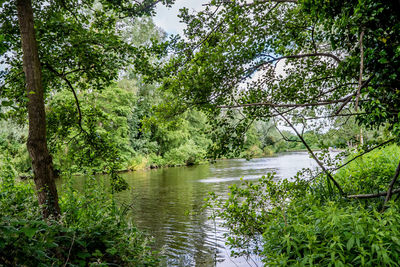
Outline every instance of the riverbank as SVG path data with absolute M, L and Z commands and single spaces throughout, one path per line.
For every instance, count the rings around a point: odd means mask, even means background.
M 59 196 L 61 216 L 44 219 L 35 194 L 35 188 L 32 181 L 15 182 L 12 170 L 0 167 L 0 265 L 11 266 L 83 266 L 102 265 L 107 266 L 111 264 L 121 266 L 160 266 L 160 258 L 153 249 L 149 247 L 149 239 L 131 223 L 130 218 L 126 217 L 125 209 L 117 205 L 114 198 L 106 187 L 93 178 L 86 179 L 84 190 L 76 190 L 69 181 L 68 177 L 63 177 L 63 189 Z

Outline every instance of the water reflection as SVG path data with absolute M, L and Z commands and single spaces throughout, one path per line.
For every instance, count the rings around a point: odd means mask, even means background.
M 167 266 L 251 266 L 262 265 L 259 259 L 254 259 L 255 263 L 249 259 L 239 258 L 230 258 L 229 250 L 224 246 L 225 240 L 223 236 L 225 230 L 219 226 L 217 222 L 207 219 L 211 211 L 201 209 L 210 190 L 221 196 L 225 196 L 228 191 L 228 186 L 235 183 L 240 183 L 240 178 L 247 179 L 257 179 L 269 172 L 276 172 L 279 177 L 292 177 L 299 169 L 316 166 L 305 152 L 282 154 L 274 157 L 255 159 L 248 161 L 240 159 L 218 161 L 214 164 L 189 167 L 167 168 L 122 174 L 132 188 L 117 195 L 120 202 L 131 204 L 134 208 L 132 215 L 133 219 L 138 227 L 153 236 L 155 240 L 155 247 L 163 252 L 166 257 L 165 262 Z

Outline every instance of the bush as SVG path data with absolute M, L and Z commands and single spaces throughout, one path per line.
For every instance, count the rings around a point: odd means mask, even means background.
M 128 162 L 128 167 L 126 167 L 130 170 L 139 170 L 144 169 L 146 168 L 148 163 L 148 159 L 145 157 L 141 155 L 137 155 Z
M 62 211 L 61 219 L 44 221 L 41 216 L 32 184 L 28 183 L 15 183 L 12 177 L 3 175 L 0 186 L 0 263 L 5 265 L 24 266 L 59 266 L 68 264 L 72 266 L 80 266 L 116 264 L 126 266 L 158 266 L 158 260 L 148 246 L 148 240 L 124 217 L 123 210 L 117 207 L 112 198 L 101 186 L 96 185 L 92 178 L 87 185 L 84 192 L 80 193 L 68 185 L 60 198 L 60 204 Z
M 329 266 L 327 265 L 344 266 L 396 266 L 400 256 L 400 226 L 398 222 L 400 215 L 398 206 L 393 206 L 383 214 L 374 209 L 368 210 L 359 205 L 352 203 L 328 202 L 321 205 L 314 199 L 293 202 L 283 216 L 277 216 L 266 224 L 263 230 L 264 248 L 261 254 L 266 265 L 296 265 L 301 266 L 308 265 Z
M 233 256 L 241 256 L 258 255 L 267 266 L 282 266 L 289 265 L 302 266 L 306 265 L 329 266 L 397 266 L 400 255 L 400 205 L 392 200 L 386 210 L 382 212 L 382 199 L 376 198 L 367 201 L 363 200 L 348 199 L 327 188 L 331 187 L 324 176 L 320 176 L 308 182 L 299 175 L 289 180 L 277 180 L 273 174 L 269 174 L 255 183 L 246 180 L 243 185 L 231 185 L 228 199 L 220 198 L 212 194 L 207 205 L 213 207 L 214 212 L 213 217 L 222 217 L 224 226 L 229 230 L 226 243 L 231 247 Z M 348 165 L 336 174 L 335 178 L 342 184 L 346 192 L 367 193 L 381 189 L 386 189 L 398 163 L 400 153 L 398 146 L 391 146 L 375 151 L 367 156 Z
M 396 144 L 375 150 L 357 159 L 350 163 L 344 168 L 340 169 L 335 176 L 338 181 L 346 192 L 351 193 L 375 193 L 379 191 L 385 191 L 390 181 L 393 177 L 400 158 L 400 149 Z M 353 159 L 356 154 L 349 156 L 348 160 Z
M 161 156 L 154 154 L 150 154 L 148 164 L 150 168 L 157 168 L 161 167 L 165 165 L 165 161 Z
M 176 148 L 174 148 L 169 151 L 165 154 L 164 158 L 167 164 L 168 165 L 173 166 L 186 165 L 192 165 L 200 163 L 201 160 L 204 159 L 206 152 L 195 144 L 194 141 L 190 140 L 189 141 L 182 145 Z

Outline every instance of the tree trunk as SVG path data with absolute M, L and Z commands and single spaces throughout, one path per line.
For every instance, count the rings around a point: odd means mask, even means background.
M 17 0 L 17 8 L 23 55 L 23 66 L 26 82 L 26 91 L 28 99 L 27 110 L 28 108 L 29 132 L 27 146 L 32 162 L 35 183 L 38 196 L 38 201 L 41 206 L 44 218 L 51 216 L 57 217 L 60 213 L 57 190 L 55 185 L 52 158 L 48 151 L 46 139 L 46 123 L 44 97 L 41 68 L 38 53 L 38 49 L 35 34 L 33 12 L 31 0 Z

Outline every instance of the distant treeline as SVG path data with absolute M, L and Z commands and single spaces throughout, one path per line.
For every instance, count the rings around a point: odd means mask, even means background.
M 114 169 L 129 170 L 198 164 L 207 161 L 211 156 L 208 152 L 213 143 L 211 136 L 213 130 L 206 115 L 200 111 L 188 110 L 169 119 L 158 116 L 154 106 L 163 104 L 163 96 L 155 85 L 147 85 L 135 79 L 124 79 L 112 86 L 101 91 L 81 92 L 78 96 L 81 114 L 78 113 L 74 96 L 69 92 L 63 91 L 53 95 L 47 105 L 48 121 L 48 140 L 56 169 L 67 169 L 73 173 L 78 173 L 88 167 L 98 173 L 105 172 L 112 161 Z M 275 153 L 289 151 L 305 150 L 305 146 L 292 132 L 278 129 L 272 121 L 267 122 L 255 121 L 248 130 L 237 154 L 229 151 L 220 156 L 227 158 L 239 157 L 246 158 L 269 156 Z M 2 120 L 0 130 L 1 163 L 7 159 L 19 176 L 31 176 L 31 163 L 26 149 L 27 127 L 24 123 L 7 120 Z M 306 131 L 303 136 L 307 143 L 314 149 L 327 148 L 343 148 L 360 143 L 360 129 L 354 121 L 339 124 L 324 134 L 317 130 Z M 363 131 L 363 141 L 375 140 L 382 134 L 377 131 Z

